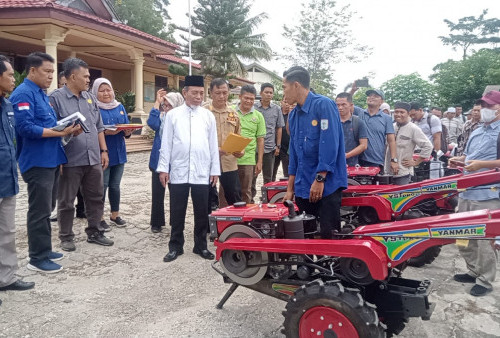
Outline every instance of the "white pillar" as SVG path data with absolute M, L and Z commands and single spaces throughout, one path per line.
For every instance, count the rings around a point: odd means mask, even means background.
M 57 65 L 58 61 L 57 56 L 57 47 L 60 42 L 63 42 L 68 31 L 57 26 L 46 26 L 45 31 L 45 37 L 42 41 L 44 42 L 45 46 L 45 52 L 54 58 L 54 65 L 55 75 L 51 84 L 47 91 L 49 93 L 57 88 L 57 76 L 58 72 Z
M 144 113 L 144 109 L 143 88 L 143 72 L 144 58 L 140 57 L 133 60 L 134 64 L 134 74 L 135 86 L 134 84 L 135 92 L 135 109 L 134 113 Z

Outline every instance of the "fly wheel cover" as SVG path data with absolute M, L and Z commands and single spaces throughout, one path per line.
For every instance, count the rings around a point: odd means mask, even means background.
M 249 267 L 249 265 L 268 264 L 268 253 L 266 252 L 231 250 L 223 250 L 220 260 L 221 265 L 226 275 L 235 282 L 242 285 L 252 285 L 257 283 L 265 276 L 268 266 Z M 253 229 L 247 226 L 239 224 L 235 224 L 225 229 L 219 237 L 219 241 L 222 242 L 232 238 L 261 238 L 260 234 Z
M 283 199 L 286 194 L 286 192 L 279 192 L 272 197 L 269 202 L 272 203 L 282 203 L 283 201 Z

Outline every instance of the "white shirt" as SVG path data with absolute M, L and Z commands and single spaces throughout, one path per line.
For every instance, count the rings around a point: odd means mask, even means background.
M 185 183 L 194 184 L 209 184 L 210 176 L 220 176 L 220 167 L 216 123 L 215 119 L 212 113 L 208 110 L 199 106 L 192 108 L 184 104 L 181 106 L 173 109 L 166 115 L 160 151 L 159 164 L 158 162 L 157 172 L 161 172 L 170 173 L 170 183 L 175 184 L 181 184 Z

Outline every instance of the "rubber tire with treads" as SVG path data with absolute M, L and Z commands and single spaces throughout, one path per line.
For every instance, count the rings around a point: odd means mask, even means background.
M 414 267 L 421 267 L 434 261 L 440 253 L 441 249 L 441 246 L 435 246 L 427 249 L 420 255 L 416 257 L 410 258 L 407 262 L 408 265 Z
M 357 289 L 348 289 L 338 282 L 324 282 L 318 279 L 297 289 L 294 294 L 287 303 L 286 310 L 282 313 L 285 316 L 283 333 L 289 338 L 303 338 L 317 336 L 316 332 L 312 333 L 307 326 L 304 331 L 308 334 L 300 334 L 301 325 L 306 325 L 301 318 L 315 309 L 321 309 L 327 308 L 335 315 L 339 317 L 344 317 L 349 322 L 343 324 L 341 328 L 353 327 L 360 338 L 374 338 L 385 337 L 385 329 L 382 323 L 379 321 L 375 306 L 365 302 Z M 336 333 L 330 336 L 341 338 L 348 336 Z M 323 325 L 327 324 L 329 317 L 328 311 L 324 311 L 326 320 Z M 322 331 L 321 337 L 327 331 Z M 318 330 L 323 330 L 323 328 L 318 327 Z

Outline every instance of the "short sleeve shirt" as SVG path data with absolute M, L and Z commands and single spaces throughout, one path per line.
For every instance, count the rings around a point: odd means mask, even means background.
M 393 123 L 391 117 L 380 110 L 372 116 L 365 110 L 359 116 L 362 121 L 364 121 L 367 127 L 368 148 L 361 154 L 360 158 L 366 161 L 377 164 L 383 165 L 385 160 L 386 136 L 389 134 L 394 134 Z
M 227 106 L 223 109 L 217 109 L 210 104 L 206 104 L 204 107 L 212 112 L 215 118 L 217 130 L 217 135 L 219 148 L 220 148 L 228 136 L 232 133 L 240 135 L 240 120 L 236 111 L 231 107 Z M 238 169 L 237 166 L 237 158 L 231 154 L 227 154 L 225 155 L 221 155 L 220 159 L 222 172 L 234 171 Z
M 50 101 L 60 120 L 61 119 L 79 111 L 86 119 L 85 124 L 90 132 L 88 133 L 82 133 L 76 137 L 73 137 L 69 143 L 64 148 L 69 162 L 64 166 L 70 167 L 92 165 L 96 165 L 101 163 L 100 148 L 98 137 L 98 133 L 103 132 L 104 128 L 102 121 L 101 114 L 97 106 L 95 97 L 91 93 L 84 91 L 80 93 L 79 98 L 75 95 L 66 86 L 57 89 L 50 94 Z
M 464 154 L 466 155 L 465 162 L 472 160 L 479 160 L 490 161 L 497 160 L 497 142 L 500 131 L 500 121 L 496 121 L 488 125 L 484 125 L 474 131 L 470 136 L 466 146 Z M 482 189 L 470 189 L 460 194 L 460 197 L 464 199 L 476 201 L 484 201 L 499 198 L 499 194 L 500 184 L 489 185 L 481 186 Z M 485 168 L 480 170 L 481 171 L 489 170 Z M 466 170 L 465 174 L 470 174 Z M 496 189 L 491 189 L 492 187 L 496 187 Z
M 255 109 L 243 115 L 238 106 L 237 110 L 238 116 L 240 120 L 241 131 L 241 135 L 245 137 L 251 138 L 253 140 L 246 146 L 244 156 L 238 159 L 238 165 L 255 165 L 256 163 L 255 155 L 257 150 L 257 138 L 264 138 L 266 135 L 266 126 L 264 118 L 262 114 Z
M 264 141 L 264 153 L 269 153 L 275 150 L 276 142 L 276 128 L 283 128 L 285 125 L 281 109 L 277 104 L 271 103 L 269 107 L 265 108 L 263 107 L 261 102 L 258 102 L 255 107 L 263 116 L 265 120 L 266 124 L 266 135 Z
M 425 112 L 423 116 L 420 120 L 413 120 L 413 123 L 417 125 L 423 132 L 427 137 L 432 144 L 433 140 L 433 135 L 439 132 L 442 132 L 442 125 L 440 120 L 437 116 L 431 115 L 429 120 L 429 113 Z
M 359 139 L 367 139 L 368 135 L 366 125 L 364 121 L 360 120 L 358 116 L 351 116 L 351 118 L 342 123 L 342 126 L 344 137 L 345 152 L 348 153 L 354 149 L 360 144 Z M 346 161 L 348 166 L 354 166 L 358 164 L 358 159 L 359 155 L 357 155 L 346 159 Z M 354 131 L 353 120 L 358 118 L 358 132 L 357 139 Z

